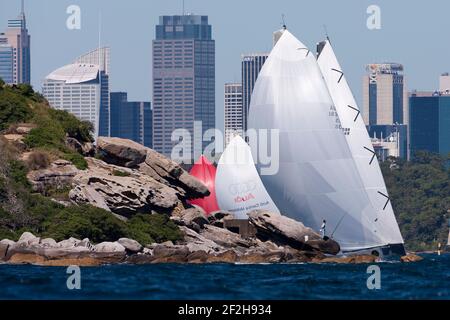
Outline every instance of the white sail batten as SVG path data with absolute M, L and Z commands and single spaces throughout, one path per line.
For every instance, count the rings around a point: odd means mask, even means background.
M 359 174 L 363 182 L 364 188 L 370 201 L 371 209 L 367 213 L 373 223 L 374 230 L 376 230 L 383 241 L 388 244 L 399 244 L 404 242 L 400 232 L 387 191 L 377 158 L 374 152 L 373 147 L 361 114 L 345 76 L 329 41 L 327 40 L 318 58 L 318 63 L 339 116 L 342 128 L 357 168 Z
M 323 219 L 327 220 L 327 235 L 339 242 L 343 251 L 356 250 L 388 245 L 393 238 L 386 239 L 374 223 L 375 216 L 371 199 L 368 194 L 364 182 L 367 177 L 361 175 L 342 128 L 341 122 L 314 54 L 286 29 L 273 49 L 260 72 L 252 95 L 248 127 L 256 129 L 278 129 L 280 134 L 279 155 L 279 170 L 275 175 L 261 175 L 263 183 L 281 213 L 296 219 L 317 231 L 320 227 Z
M 233 213 L 237 219 L 248 219 L 247 213 L 256 210 L 267 210 L 272 212 L 279 213 L 278 209 L 267 192 L 257 172 L 250 148 L 248 145 L 240 136 L 236 135 L 230 142 L 220 158 L 217 168 L 215 190 L 219 208 Z

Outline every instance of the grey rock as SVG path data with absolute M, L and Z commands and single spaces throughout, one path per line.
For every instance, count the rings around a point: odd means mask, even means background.
M 71 238 L 64 240 L 61 241 L 57 243 L 57 247 L 60 248 L 65 249 L 74 248 L 78 246 L 79 243 L 80 245 L 81 240 L 71 237 Z
M 40 242 L 40 238 L 33 235 L 32 233 L 28 232 L 24 232 L 19 239 L 17 243 L 19 245 L 24 246 L 38 245 Z
M 170 211 L 180 202 L 177 191 L 165 185 L 158 182 L 150 177 L 143 175 L 138 177 L 127 176 L 126 177 L 109 175 L 95 170 L 90 170 L 86 172 L 81 172 L 75 177 L 73 182 L 75 186 L 69 193 L 69 196 L 72 201 L 79 204 L 88 203 L 98 207 L 106 209 L 120 215 L 129 216 L 138 213 L 149 213 L 153 210 L 160 211 Z
M 6 243 L 1 243 L 0 241 L 0 261 L 4 261 L 6 257 L 8 250 L 10 246 L 10 245 Z
M 120 238 L 117 242 L 123 246 L 124 246 L 127 251 L 132 253 L 136 253 L 142 251 L 143 247 L 140 243 L 135 240 L 130 239 L 126 238 Z
M 141 166 L 140 170 L 149 175 L 155 177 L 155 174 L 175 188 L 177 187 L 183 190 L 184 194 L 183 194 L 187 199 L 200 198 L 210 195 L 208 188 L 200 181 L 196 178 L 192 176 L 182 168 L 177 163 L 166 157 L 147 147 L 147 154 L 145 160 L 145 166 Z
M 0 245 L 1 244 L 12 246 L 16 244 L 16 242 L 12 240 L 6 239 L 4 239 L 0 241 Z
M 202 229 L 204 225 L 209 224 L 209 222 L 203 209 L 197 207 L 193 207 L 182 211 L 178 214 L 173 214 L 171 218 L 179 225 L 186 226 L 198 232 Z
M 113 164 L 128 167 L 135 167 L 144 161 L 146 157 L 147 152 L 147 148 L 138 143 L 130 140 L 118 138 L 108 137 L 98 137 L 97 142 L 97 147 L 101 157 L 105 162 Z
M 248 239 L 244 239 L 238 234 L 232 232 L 228 230 L 213 226 L 209 225 L 205 225 L 200 235 L 209 240 L 210 240 L 220 246 L 227 248 L 233 248 L 241 251 L 249 248 L 255 245 L 256 243 L 255 241 Z
M 46 239 L 42 239 L 40 244 L 41 244 L 42 247 L 51 248 L 56 248 L 58 246 L 56 241 L 54 239 L 50 238 L 44 238 Z
M 94 246 L 94 251 L 97 252 L 107 253 L 118 252 L 125 252 L 125 247 L 119 243 L 117 242 L 103 242 Z
M 84 156 L 93 156 L 95 153 L 95 148 L 93 144 L 89 142 L 84 144 L 80 142 L 76 139 L 71 137 L 66 137 L 65 143 L 67 147 L 83 155 Z
M 264 240 L 270 240 L 279 245 L 288 245 L 293 248 L 304 251 L 311 251 L 316 250 L 323 253 L 336 254 L 340 251 L 339 245 L 334 240 L 323 240 L 319 234 L 310 228 L 306 227 L 302 223 L 279 214 L 265 211 L 256 210 L 248 214 L 250 223 L 256 227 L 257 231 L 257 238 Z M 308 241 L 304 240 L 308 237 Z
M 33 190 L 36 192 L 44 193 L 47 189 L 62 189 L 70 186 L 75 176 L 79 171 L 71 162 L 64 160 L 59 160 L 53 161 L 48 168 L 31 171 L 27 174 L 27 179 L 31 182 Z
M 230 220 L 235 218 L 234 214 L 230 212 L 226 211 L 215 211 L 210 213 L 207 218 L 210 224 L 218 227 L 223 228 L 224 226 L 224 220 L 230 219 Z
M 209 240 L 193 230 L 183 226 L 179 228 L 184 234 L 184 240 L 190 252 L 203 251 L 209 253 L 213 253 L 219 251 L 224 248 L 213 241 Z

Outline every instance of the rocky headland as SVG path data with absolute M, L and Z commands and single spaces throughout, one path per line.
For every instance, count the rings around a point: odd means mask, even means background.
M 0 112 L 0 240 L 0 263 L 18 264 L 23 263 L 54 266 L 79 265 L 98 265 L 116 263 L 144 264 L 149 263 L 300 263 L 309 262 L 332 263 L 371 263 L 377 260 L 376 256 L 336 257 L 340 250 L 338 243 L 331 239 L 324 240 L 315 230 L 305 227 L 302 223 L 272 212 L 256 211 L 250 213 L 248 221 L 237 221 L 232 213 L 219 211 L 207 216 L 201 208 L 189 205 L 189 200 L 209 196 L 207 187 L 172 160 L 133 141 L 118 138 L 98 137 L 95 146 L 91 135 L 92 126 L 63 111 L 51 109 L 45 99 L 29 87 L 0 85 L 0 97 L 3 104 Z M 415 261 L 414 256 L 403 261 Z
M 306 262 L 325 263 L 372 263 L 378 261 L 376 256 L 334 257 L 340 250 L 339 244 L 331 239 L 323 240 L 319 234 L 301 223 L 276 213 L 261 211 L 250 212 L 248 223 L 255 231 L 253 235 L 245 237 L 225 227 L 227 220 L 234 220 L 233 213 L 219 211 L 207 216 L 201 208 L 188 205 L 187 200 L 207 196 L 209 192 L 205 185 L 192 176 L 176 163 L 151 149 L 131 141 L 117 138 L 99 137 L 96 150 L 71 139 L 70 143 L 79 146 L 79 150 L 87 150 L 86 155 L 96 154 L 96 158 L 87 156 L 88 169 L 80 170 L 67 160 L 57 159 L 45 168 L 31 171 L 26 175 L 36 193 L 51 188 L 69 188 L 69 202 L 63 204 L 89 204 L 106 210 L 119 219 L 125 221 L 137 213 L 145 214 L 164 213 L 177 225 L 183 237 L 175 242 L 152 243 L 142 244 L 133 239 L 121 238 L 113 242 L 92 243 L 89 239 L 70 238 L 58 242 L 51 238 L 41 238 L 25 231 L 17 242 L 3 238 L 0 242 L 0 261 L 12 264 L 26 263 L 50 266 L 80 265 L 89 266 L 116 263 L 146 264 L 151 263 L 302 263 Z

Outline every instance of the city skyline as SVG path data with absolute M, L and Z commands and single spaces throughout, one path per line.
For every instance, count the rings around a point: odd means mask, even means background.
M 246 16 L 255 2 L 240 3 L 241 9 L 233 13 L 233 23 L 228 23 L 232 6 L 193 0 L 186 2 L 186 12 L 208 15 L 214 30 L 213 37 L 217 40 L 216 73 L 216 126 L 221 129 L 223 121 L 223 85 L 227 82 L 237 82 L 240 77 L 240 58 L 242 53 L 270 51 L 272 44 L 272 32 L 281 27 L 281 14 L 285 12 L 287 27 L 300 36 L 311 50 L 325 35 L 323 24 L 327 24 L 328 31 L 343 65 L 357 101 L 362 104 L 361 78 L 365 73 L 364 64 L 376 62 L 396 61 L 406 66 L 409 92 L 414 89 L 431 90 L 438 88 L 436 76 L 450 69 L 450 62 L 447 58 L 450 46 L 441 41 L 436 41 L 435 31 L 443 28 L 447 22 L 444 18 L 445 7 L 450 7 L 449 3 L 440 3 L 441 10 L 433 13 L 434 17 L 427 24 L 415 25 L 414 21 L 426 14 L 434 6 L 420 4 L 410 7 L 407 2 L 393 3 L 378 1 L 382 15 L 382 30 L 370 31 L 366 26 L 368 1 L 353 1 L 345 6 L 347 13 L 345 20 L 334 12 L 343 5 L 331 2 L 325 6 L 316 4 L 302 4 L 292 1 L 274 4 L 268 2 L 259 8 L 259 15 L 251 20 Z M 68 30 L 65 25 L 67 17 L 66 10 L 72 1 L 55 2 L 44 0 L 37 2 L 25 1 L 28 28 L 33 36 L 32 64 L 32 83 L 36 89 L 41 90 L 39 83 L 51 71 L 74 57 L 73 52 L 83 52 L 98 46 L 98 21 L 100 10 L 102 14 L 102 27 L 101 44 L 112 47 L 114 76 L 110 90 L 127 90 L 133 100 L 150 101 L 152 96 L 151 87 L 151 49 L 152 31 L 160 15 L 181 13 L 181 1 L 155 1 L 150 3 L 138 0 L 112 4 L 102 0 L 91 2 L 78 0 L 82 17 L 81 30 Z M 0 15 L 1 29 L 5 29 L 7 20 L 16 17 L 20 10 L 20 1 L 2 1 Z M 420 63 L 429 52 L 433 48 L 433 59 L 425 64 Z M 136 45 L 135 58 L 129 61 L 129 46 Z M 139 21 L 141 26 L 136 29 L 131 21 Z M 415 38 L 421 35 L 421 45 L 417 46 Z M 118 25 L 115 20 L 124 22 Z

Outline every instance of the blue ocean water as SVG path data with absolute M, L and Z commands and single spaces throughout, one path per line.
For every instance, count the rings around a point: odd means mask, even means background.
M 213 264 L 205 265 L 182 265 L 172 264 L 150 265 L 116 265 L 97 267 L 81 267 L 81 290 L 68 290 L 66 282 L 69 275 L 64 267 L 44 267 L 25 265 L 0 265 L 0 299 L 202 299 L 347 299 L 450 299 L 450 254 L 439 256 L 428 253 L 421 262 L 408 264 L 396 263 L 379 263 L 381 274 L 381 287 L 378 291 L 367 289 L 368 265 L 306 264 L 246 265 Z

